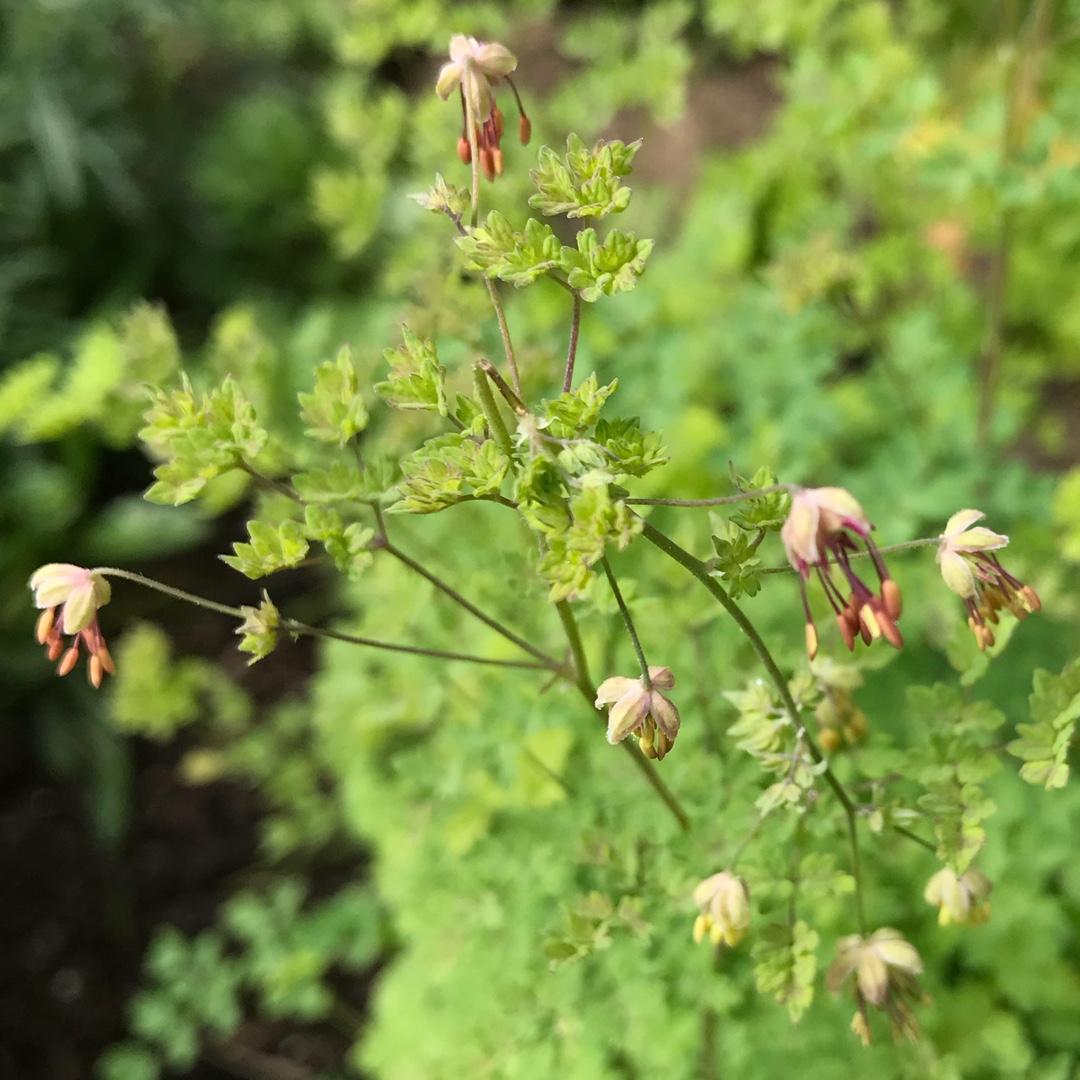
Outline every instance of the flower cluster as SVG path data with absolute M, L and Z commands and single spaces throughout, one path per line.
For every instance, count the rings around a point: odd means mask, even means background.
M 818 651 L 818 633 L 811 614 L 805 586 L 811 570 L 815 570 L 832 607 L 842 636 L 850 651 L 858 634 L 866 644 L 882 636 L 898 649 L 904 643 L 896 624 L 901 614 L 902 604 L 899 587 L 889 575 L 880 554 L 870 538 L 872 527 L 858 502 L 843 488 L 799 489 L 793 496 L 791 509 L 782 529 L 781 535 L 789 561 L 798 573 L 806 623 L 806 645 L 811 660 Z M 857 541 L 864 543 L 874 565 L 880 584 L 879 593 L 873 592 L 851 567 L 850 557 L 860 549 Z M 833 578 L 832 563 L 838 568 L 846 589 Z
M 1034 590 L 1004 570 L 995 552 L 1008 544 L 1010 538 L 981 526 L 971 527 L 986 515 L 974 508 L 957 511 L 949 520 L 940 538 L 937 555 L 943 578 L 950 589 L 962 598 L 968 614 L 968 622 L 982 651 L 993 645 L 995 640 L 990 624 L 997 625 L 1000 610 L 1007 609 L 1022 621 L 1029 613 L 1040 610 L 1041 602 Z
M 479 164 L 489 181 L 503 174 L 503 154 L 500 144 L 504 128 L 504 117 L 496 103 L 493 88 L 503 80 L 510 86 L 519 110 L 519 138 L 524 146 L 531 138 L 531 125 L 510 74 L 517 66 L 517 57 L 502 44 L 476 41 L 472 36 L 454 35 L 450 43 L 450 61 L 441 68 L 435 90 L 446 101 L 455 88 L 460 89 L 464 127 L 458 142 L 458 155 L 464 163 L 471 164 L 474 144 L 477 149 Z M 470 121 L 474 127 L 470 134 Z
M 844 983 L 853 975 L 857 1010 L 852 1021 L 852 1029 L 866 1046 L 872 1042 L 866 1006 L 870 1005 L 886 1013 L 890 1021 L 894 1037 L 905 1036 L 912 1039 L 918 1038 L 919 1026 L 912 1009 L 912 1005 L 923 1002 L 924 996 L 917 978 L 923 969 L 922 961 L 914 947 L 895 929 L 883 928 L 868 936 L 854 935 L 842 938 L 837 945 L 837 956 L 826 973 L 826 988 L 833 993 L 838 993 Z
M 724 944 L 730 947 L 737 945 L 747 934 L 750 924 L 749 892 L 744 880 L 728 871 L 723 871 L 713 875 L 699 883 L 694 890 L 693 899 L 701 910 L 694 923 L 693 936 L 695 942 L 700 943 L 707 934 L 714 945 Z
M 656 688 L 671 689 L 676 682 L 670 668 L 649 666 L 649 687 L 642 678 L 613 677 L 606 680 L 597 688 L 596 707 L 610 705 L 607 738 L 610 743 L 619 743 L 633 732 L 637 732 L 642 753 L 651 758 L 662 759 L 672 747 L 680 728 L 680 718 L 677 707 Z
M 34 605 L 43 610 L 37 621 L 36 634 L 38 642 L 46 646 L 48 658 L 54 661 L 59 659 L 58 675 L 67 675 L 77 663 L 82 645 L 89 655 L 88 676 L 94 687 L 100 687 L 105 673 L 113 673 L 115 668 L 99 626 L 97 611 L 110 601 L 111 591 L 109 583 L 100 573 L 70 564 L 48 564 L 35 571 L 28 585 L 35 592 Z M 72 640 L 65 650 L 64 634 Z
M 926 887 L 924 895 L 928 903 L 939 908 L 939 924 L 943 926 L 954 923 L 958 925 L 979 925 L 988 921 L 991 913 L 989 897 L 994 885 L 984 874 L 972 867 L 959 876 L 949 868 L 943 868 L 933 875 Z

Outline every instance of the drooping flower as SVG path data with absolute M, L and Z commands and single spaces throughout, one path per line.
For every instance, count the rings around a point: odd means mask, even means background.
M 853 649 L 856 635 L 860 635 L 866 644 L 882 636 L 898 649 L 904 644 L 896 623 L 903 611 L 899 587 L 890 576 L 870 535 L 873 528 L 858 502 L 843 488 L 798 489 L 793 497 L 791 510 L 780 532 L 789 561 L 798 573 L 806 621 L 807 652 L 811 660 L 816 656 L 819 639 L 807 598 L 805 583 L 815 569 L 836 616 L 838 626 L 849 650 Z M 856 540 L 863 541 L 872 560 L 880 582 L 880 593 L 874 593 L 852 569 L 849 557 L 860 549 Z M 847 587 L 847 592 L 833 579 L 832 566 L 834 561 Z
M 943 926 L 953 923 L 960 925 L 981 925 L 989 920 L 991 912 L 989 897 L 994 885 L 987 877 L 975 868 L 969 868 L 958 877 L 950 868 L 942 868 L 931 878 L 926 887 L 924 897 L 929 904 L 939 907 L 939 924 Z
M 968 614 L 968 622 L 982 651 L 993 645 L 995 639 L 990 624 L 997 624 L 1000 610 L 1008 609 L 1019 619 L 1025 619 L 1029 613 L 1040 610 L 1041 602 L 1035 591 L 1004 570 L 995 552 L 1009 544 L 1009 538 L 981 526 L 971 527 L 986 515 L 974 508 L 957 511 L 949 520 L 940 538 L 937 555 L 943 578 L 950 589 L 962 598 Z
M 509 74 L 517 68 L 517 57 L 502 44 L 476 41 L 472 36 L 454 35 L 450 43 L 450 61 L 441 68 L 435 90 L 446 101 L 455 88 L 460 89 L 463 117 L 462 134 L 458 142 L 458 155 L 465 164 L 471 163 L 472 145 L 469 135 L 469 120 L 473 122 L 480 165 L 488 179 L 492 180 L 503 172 L 503 154 L 500 144 L 504 125 L 503 114 L 496 104 L 494 87 L 504 80 L 510 87 L 519 109 L 519 138 L 523 145 L 528 143 L 531 136 L 531 123 L 526 115 L 517 90 Z
M 919 1026 L 911 1007 L 925 999 L 917 977 L 923 970 L 922 961 L 914 947 L 895 929 L 883 928 L 866 937 L 857 934 L 842 938 L 837 944 L 837 956 L 826 972 L 826 988 L 835 995 L 851 976 L 855 977 L 854 988 L 857 1010 L 852 1021 L 852 1029 L 867 1046 L 872 1041 L 866 1008 L 867 1003 L 884 1012 L 889 1018 L 894 1037 L 904 1036 L 914 1039 L 918 1037 Z
M 633 732 L 638 732 L 640 749 L 650 758 L 662 759 L 672 747 L 680 728 L 680 719 L 677 707 L 657 688 L 670 689 L 676 682 L 670 668 L 649 666 L 650 687 L 646 687 L 644 680 L 618 676 L 607 679 L 597 688 L 596 707 L 610 705 L 607 738 L 611 744 L 620 742 Z
M 97 611 L 110 601 L 111 591 L 109 583 L 100 573 L 70 564 L 48 564 L 35 571 L 28 585 L 35 592 L 34 605 L 43 610 L 37 621 L 36 636 L 39 643 L 46 646 L 48 658 L 54 661 L 59 659 L 58 672 L 61 676 L 68 674 L 77 662 L 81 644 L 89 655 L 88 673 L 91 683 L 99 688 L 105 673 L 113 673 L 115 668 L 99 627 Z M 65 650 L 63 637 L 66 635 L 72 640 Z
M 693 932 L 694 942 L 699 943 L 707 934 L 714 945 L 724 944 L 732 948 L 744 939 L 749 929 L 750 922 L 749 892 L 744 880 L 728 871 L 722 871 L 703 880 L 694 888 L 693 899 L 701 910 L 695 921 Z

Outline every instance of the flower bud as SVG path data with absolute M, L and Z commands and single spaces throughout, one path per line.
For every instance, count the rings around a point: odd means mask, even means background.
M 970 867 L 959 877 L 947 866 L 935 873 L 926 886 L 924 895 L 927 903 L 939 907 L 939 924 L 943 926 L 951 924 L 964 925 L 979 925 L 989 920 L 990 916 L 989 896 L 993 888 L 992 882 L 977 869 Z
M 730 947 L 737 945 L 748 933 L 751 918 L 748 889 L 744 880 L 728 871 L 722 871 L 700 882 L 694 891 L 693 900 L 702 910 L 694 925 L 694 941 L 700 941 L 707 932 L 714 945 L 724 944 Z

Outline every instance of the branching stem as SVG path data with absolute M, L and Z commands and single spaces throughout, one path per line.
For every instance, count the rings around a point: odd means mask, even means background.
M 296 620 L 285 618 L 281 620 L 280 628 L 291 635 L 327 638 L 378 649 L 451 661 L 459 661 L 491 666 L 538 670 L 551 670 L 554 662 L 556 670 L 562 668 L 558 663 L 545 658 L 544 662 L 522 661 L 488 658 L 448 651 L 391 643 L 309 625 Z M 96 567 L 93 572 L 130 581 L 177 599 L 243 621 L 247 616 L 243 609 L 222 604 L 130 571 L 109 567 Z
M 415 573 L 423 578 L 458 605 L 496 632 L 535 658 L 542 666 L 554 671 L 560 671 L 563 667 L 561 662 L 534 646 L 500 622 L 480 609 L 450 585 L 420 563 L 409 556 L 389 540 L 384 528 L 377 546 L 389 554 Z
M 798 489 L 798 485 L 788 484 L 777 484 L 761 489 L 756 489 L 727 496 L 702 499 L 689 499 L 630 497 L 622 500 L 629 505 L 659 505 L 692 508 L 708 507 L 743 502 L 778 492 L 792 492 Z
M 603 711 L 595 706 L 595 689 L 589 675 L 587 660 L 579 630 L 569 602 L 564 600 L 556 603 L 556 608 L 565 631 L 573 660 L 575 684 L 585 699 L 595 710 L 599 718 L 604 721 Z M 661 800 L 668 808 L 684 831 L 690 830 L 690 820 L 677 798 L 652 764 L 632 743 L 624 741 L 621 745 L 634 761 L 636 766 Z
M 711 576 L 705 563 L 695 557 L 646 521 L 643 526 L 643 536 L 686 569 L 705 586 L 737 624 L 749 641 L 774 686 L 796 731 L 802 727 L 798 708 L 793 699 L 786 681 L 756 628 L 737 604 L 715 578 Z M 842 806 L 847 819 L 852 851 L 852 873 L 855 880 L 855 897 L 856 915 L 860 932 L 865 932 L 865 920 L 863 911 L 861 869 L 857 831 L 857 809 L 846 789 L 827 763 L 823 776 Z M 809 732 L 804 732 L 803 738 L 808 752 L 815 762 L 820 764 L 827 761 Z

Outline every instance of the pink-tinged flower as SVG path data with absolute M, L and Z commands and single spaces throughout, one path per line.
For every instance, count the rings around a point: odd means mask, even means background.
M 848 979 L 854 975 L 854 988 L 857 1010 L 852 1021 L 852 1029 L 867 1046 L 872 1041 L 866 1008 L 867 1004 L 885 1012 L 891 1023 L 894 1037 L 906 1036 L 913 1039 L 918 1038 L 919 1026 L 912 1009 L 913 1004 L 923 1002 L 924 996 L 917 978 L 923 969 L 922 961 L 914 947 L 895 929 L 883 928 L 866 937 L 857 934 L 842 938 L 837 944 L 837 956 L 826 973 L 825 985 L 831 993 L 837 993 Z
M 43 610 L 37 621 L 36 636 L 39 643 L 46 646 L 48 658 L 54 661 L 59 659 L 58 674 L 67 675 L 77 663 L 81 644 L 89 655 L 88 673 L 91 683 L 99 688 L 105 673 L 114 673 L 115 667 L 100 630 L 96 611 L 109 602 L 112 591 L 108 581 L 99 573 L 70 564 L 48 564 L 35 571 L 28 584 L 35 594 L 35 606 Z M 72 641 L 64 648 L 64 634 Z
M 656 688 L 671 689 L 676 682 L 670 668 L 650 666 L 649 671 L 651 687 L 646 687 L 643 679 L 613 677 L 606 680 L 598 687 L 595 706 L 611 705 L 606 739 L 612 744 L 620 742 L 633 732 L 638 732 L 640 749 L 650 758 L 662 759 L 672 747 L 680 728 L 680 719 L 677 707 Z
M 895 624 L 903 611 L 899 587 L 890 576 L 870 535 L 873 528 L 858 502 L 843 488 L 798 489 L 793 497 L 791 509 L 782 529 L 781 535 L 789 561 L 798 572 L 806 623 L 807 653 L 813 660 L 818 650 L 818 634 L 810 610 L 804 583 L 815 569 L 836 616 L 838 626 L 849 650 L 853 650 L 856 634 L 867 644 L 881 636 L 899 649 L 904 642 Z M 851 568 L 850 556 L 860 550 L 857 541 L 864 543 L 873 562 L 880 584 L 880 593 L 874 593 Z M 834 562 L 847 587 L 847 595 L 831 574 Z
M 958 877 L 950 868 L 943 868 L 933 875 L 926 887 L 924 897 L 929 904 L 939 907 L 939 924 L 943 926 L 953 923 L 960 925 L 981 925 L 989 920 L 991 913 L 989 897 L 994 885 L 987 877 L 975 868 L 971 867 Z
M 744 939 L 749 930 L 751 917 L 748 888 L 744 880 L 728 871 L 722 871 L 700 882 L 694 889 L 693 898 L 701 910 L 694 924 L 693 935 L 695 943 L 702 941 L 707 934 L 714 945 L 724 944 L 732 948 Z
M 497 107 L 493 88 L 504 80 L 510 87 L 519 109 L 519 136 L 523 146 L 531 138 L 531 125 L 510 74 L 517 66 L 517 58 L 504 45 L 479 41 L 467 35 L 453 35 L 450 45 L 450 61 L 441 68 L 435 91 L 446 101 L 455 88 L 460 89 L 463 115 L 463 130 L 458 142 L 458 155 L 465 164 L 471 163 L 472 145 L 468 134 L 470 117 L 474 126 L 480 166 L 490 181 L 503 172 L 503 153 L 500 146 L 504 123 L 502 111 Z
M 1009 544 L 1009 538 L 981 526 L 971 527 L 986 515 L 975 509 L 965 509 L 953 514 L 940 537 L 937 555 L 943 578 L 950 589 L 962 598 L 968 614 L 968 622 L 982 651 L 993 645 L 995 638 L 989 623 L 997 624 L 999 611 L 1005 607 L 1019 619 L 1025 619 L 1029 613 L 1040 610 L 1041 602 L 1035 591 L 1004 570 L 995 552 Z

